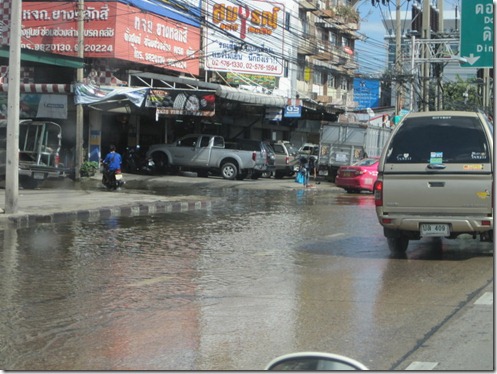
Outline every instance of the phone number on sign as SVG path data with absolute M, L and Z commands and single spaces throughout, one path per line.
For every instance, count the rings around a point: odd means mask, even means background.
M 209 66 L 217 68 L 225 68 L 245 70 L 255 71 L 262 72 L 277 73 L 281 68 L 279 65 L 273 64 L 251 63 L 253 62 L 238 61 L 222 60 L 211 59 Z
M 21 47 L 24 48 L 36 51 L 49 52 L 78 52 L 78 45 L 75 45 L 60 43 L 58 44 L 22 44 Z M 104 53 L 113 51 L 113 45 L 93 44 L 85 44 L 84 47 L 84 52 Z

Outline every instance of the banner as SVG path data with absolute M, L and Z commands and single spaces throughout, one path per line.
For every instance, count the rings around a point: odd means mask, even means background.
M 68 96 L 63 94 L 49 94 L 25 93 L 20 95 L 19 106 L 19 118 L 24 119 L 40 118 L 61 119 L 68 119 Z M 6 119 L 8 110 L 8 93 L 0 93 L 0 119 Z
M 67 95 L 61 95 L 46 94 L 40 95 L 41 99 L 38 106 L 37 118 L 46 118 L 67 119 L 67 115 L 68 111 L 67 104 L 68 104 Z
M 185 90 L 176 90 L 150 89 L 146 99 L 145 106 L 148 107 L 157 108 L 156 116 L 161 115 L 181 115 L 204 116 L 214 116 L 215 112 L 215 92 L 211 91 Z
M 137 107 L 141 107 L 148 92 L 149 88 L 108 87 L 102 86 L 97 86 L 89 84 L 75 83 L 75 104 L 88 104 L 101 103 L 110 100 L 115 100 L 124 97 L 126 98 Z

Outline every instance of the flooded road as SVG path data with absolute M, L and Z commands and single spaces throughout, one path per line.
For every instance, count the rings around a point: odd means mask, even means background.
M 193 192 L 224 199 L 210 210 L 52 225 L 0 232 L 3 244 L 0 254 L 0 368 L 15 370 L 261 370 L 273 357 L 296 351 L 325 351 L 351 356 L 374 370 L 389 370 L 466 302 L 470 296 L 490 282 L 493 276 L 493 245 L 469 240 L 412 242 L 404 258 L 392 258 L 375 215 L 373 197 L 367 194 L 355 195 L 302 189 L 289 191 L 204 188 Z M 185 188 L 168 188 L 157 193 L 185 193 Z

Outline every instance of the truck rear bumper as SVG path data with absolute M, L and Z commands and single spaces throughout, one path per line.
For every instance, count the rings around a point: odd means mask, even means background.
M 378 218 L 381 225 L 388 229 L 395 230 L 416 232 L 419 233 L 421 224 L 429 223 L 434 224 L 449 224 L 450 234 L 475 233 L 479 233 L 493 230 L 493 217 L 480 216 L 468 217 L 464 217 L 448 216 L 444 217 L 428 216 L 405 217 L 383 216 L 379 216 Z

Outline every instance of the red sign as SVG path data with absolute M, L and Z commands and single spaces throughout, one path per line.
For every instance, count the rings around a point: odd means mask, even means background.
M 110 2 L 86 2 L 84 14 L 84 58 L 114 58 L 152 65 L 162 68 L 198 75 L 199 69 L 200 29 L 180 22 L 155 15 L 125 4 Z M 22 48 L 72 56 L 77 56 L 78 44 L 78 15 L 77 10 L 78 2 L 58 2 L 56 8 L 53 2 L 22 2 Z

